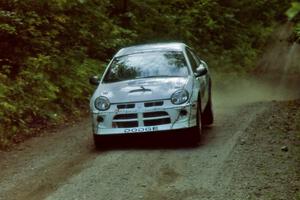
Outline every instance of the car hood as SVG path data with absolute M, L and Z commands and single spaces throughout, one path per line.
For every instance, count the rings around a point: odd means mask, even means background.
M 164 99 L 169 99 L 174 92 L 180 89 L 185 89 L 189 90 L 188 85 L 192 85 L 192 81 L 191 77 L 171 77 L 163 78 L 148 78 L 135 80 L 131 80 L 112 83 L 106 83 L 100 84 L 94 94 L 92 100 L 100 96 L 104 96 L 108 98 L 111 103 L 120 103 L 131 102 L 155 100 Z

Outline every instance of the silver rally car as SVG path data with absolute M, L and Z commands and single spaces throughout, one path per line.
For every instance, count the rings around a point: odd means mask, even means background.
M 90 78 L 90 83 L 98 86 L 90 101 L 90 108 L 92 116 L 93 133 L 96 146 L 100 146 L 102 138 L 111 135 L 154 133 L 159 134 L 164 131 L 187 129 L 186 133 L 195 136 L 195 140 L 199 139 L 203 125 L 208 125 L 213 123 L 213 118 L 211 92 L 211 80 L 206 63 L 197 56 L 192 49 L 182 43 L 160 43 L 156 44 L 152 44 L 133 46 L 119 50 L 107 67 L 101 79 L 96 76 Z

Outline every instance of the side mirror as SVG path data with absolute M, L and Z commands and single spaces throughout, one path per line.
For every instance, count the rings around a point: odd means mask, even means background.
M 206 67 L 201 63 L 198 68 L 197 68 L 195 73 L 194 73 L 196 77 L 199 77 L 207 74 L 208 71 Z
M 99 76 L 93 76 L 89 78 L 89 83 L 92 85 L 99 85 L 100 81 L 98 77 Z

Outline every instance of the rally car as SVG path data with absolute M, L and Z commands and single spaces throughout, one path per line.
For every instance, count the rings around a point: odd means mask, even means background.
M 134 46 L 123 48 L 117 52 L 108 65 L 101 79 L 96 76 L 90 77 L 90 83 L 98 86 L 90 101 L 90 109 L 92 116 L 92 128 L 96 147 L 101 146 L 102 138 L 113 135 L 162 133 L 165 131 L 171 131 L 175 134 L 176 130 L 187 129 L 186 132 L 195 136 L 195 141 L 200 136 L 202 129 L 202 125 L 209 125 L 213 123 L 211 80 L 207 64 L 197 56 L 193 49 L 182 43 L 159 43 Z

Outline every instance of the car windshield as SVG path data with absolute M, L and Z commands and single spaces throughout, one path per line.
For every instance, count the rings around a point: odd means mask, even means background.
M 139 53 L 117 57 L 113 60 L 111 65 L 102 82 L 115 82 L 127 80 L 143 78 L 162 77 L 184 77 L 188 75 L 188 69 L 186 61 L 182 52 L 174 51 L 159 51 L 155 52 L 147 52 Z

